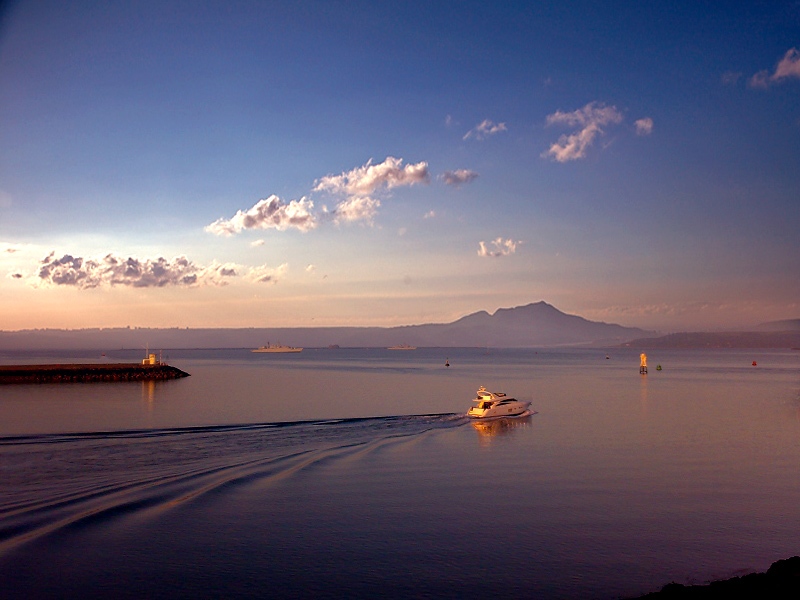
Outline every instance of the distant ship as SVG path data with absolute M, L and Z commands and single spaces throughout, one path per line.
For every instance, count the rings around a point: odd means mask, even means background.
M 414 350 L 418 349 L 414 346 L 412 346 L 405 344 L 401 344 L 399 345 L 393 346 L 386 348 L 389 350 Z
M 286 346 L 279 344 L 272 344 L 268 343 L 266 346 L 262 346 L 256 349 L 252 350 L 252 352 L 257 353 L 293 353 L 300 352 L 304 349 L 301 347 L 296 347 Z

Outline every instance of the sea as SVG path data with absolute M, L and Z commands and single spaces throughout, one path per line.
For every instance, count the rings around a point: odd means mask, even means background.
M 307 348 L 297 354 L 255 354 L 246 349 L 160 351 L 163 360 L 191 374 L 189 378 L 160 382 L 0 385 L 0 598 L 462 598 L 609 599 L 637 597 L 671 583 L 697 584 L 766 569 L 776 560 L 800 554 L 800 350 L 648 350 L 648 374 L 639 374 L 639 348 L 559 349 L 427 348 L 413 350 Z M 532 415 L 477 423 L 464 416 L 480 386 L 531 402 Z M 0 353 L 1 364 L 140 361 L 142 350 Z

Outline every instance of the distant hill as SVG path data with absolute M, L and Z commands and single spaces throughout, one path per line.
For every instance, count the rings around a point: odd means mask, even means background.
M 754 331 L 775 332 L 800 332 L 800 319 L 787 320 L 775 321 L 763 323 L 754 328 Z
M 656 334 L 641 329 L 590 321 L 578 316 L 566 314 L 543 301 L 520 307 L 499 309 L 493 315 L 482 310 L 447 324 L 428 324 L 386 328 L 366 327 L 279 328 L 182 329 L 126 328 L 63 330 L 49 329 L 0 332 L 0 350 L 176 348 L 236 348 L 257 347 L 268 342 L 308 347 L 324 347 L 335 344 L 344 347 L 386 347 L 402 343 L 424 347 L 537 347 L 572 345 L 616 345 L 635 338 L 644 338 Z
M 698 332 L 676 333 L 664 336 L 633 340 L 622 345 L 632 347 L 644 349 L 653 348 L 770 348 L 783 349 L 800 348 L 800 330 L 792 331 L 716 332 Z

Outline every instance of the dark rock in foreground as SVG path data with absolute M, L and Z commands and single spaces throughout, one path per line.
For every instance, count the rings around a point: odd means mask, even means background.
M 189 374 L 167 364 L 152 364 L 120 363 L 118 364 L 55 364 L 33 365 L 12 365 L 0 366 L 0 384 L 60 383 L 87 382 L 109 382 L 142 381 L 175 379 L 189 376 Z
M 661 591 L 641 596 L 638 600 L 691 600 L 730 599 L 734 598 L 783 599 L 797 600 L 800 596 L 800 556 L 774 562 L 766 573 L 755 573 L 702 585 L 686 585 L 671 583 L 664 586 Z

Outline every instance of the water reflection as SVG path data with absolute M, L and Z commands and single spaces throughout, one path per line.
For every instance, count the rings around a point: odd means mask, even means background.
M 147 381 L 142 381 L 142 400 L 147 403 L 150 408 L 152 408 L 152 404 L 155 400 L 156 381 L 152 380 Z
M 488 420 L 473 420 L 470 422 L 479 435 L 479 439 L 481 446 L 488 447 L 492 442 L 492 438 L 508 435 L 523 428 L 530 427 L 532 414 L 522 417 L 504 417 Z

